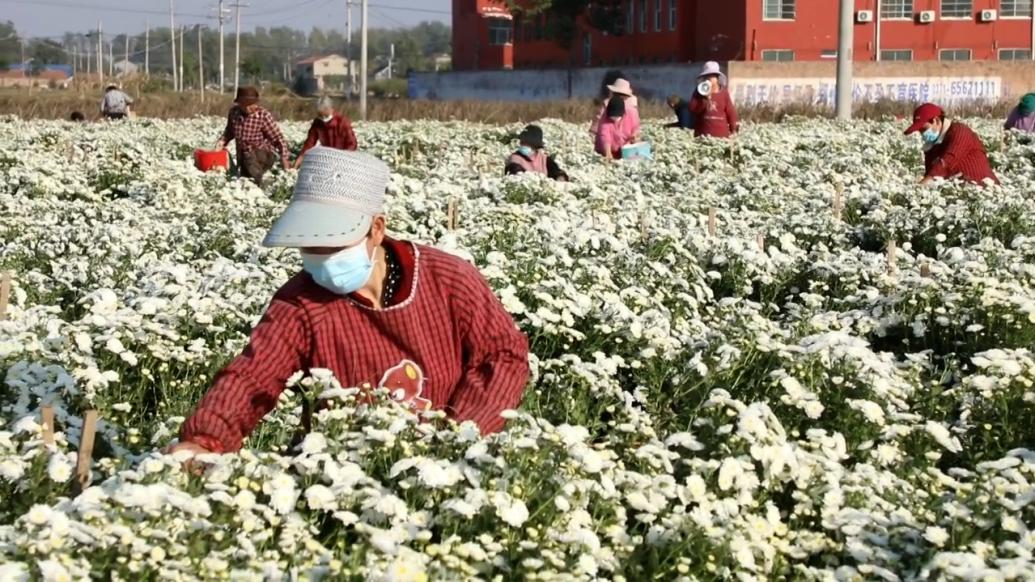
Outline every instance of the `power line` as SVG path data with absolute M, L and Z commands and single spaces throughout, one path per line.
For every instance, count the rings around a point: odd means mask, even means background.
M 85 9 L 93 11 L 102 10 L 121 13 L 153 14 L 165 15 L 169 13 L 165 11 L 150 10 L 135 8 L 131 8 L 121 5 L 85 4 L 81 3 L 63 2 L 56 0 L 0 0 L 0 1 L 11 4 L 26 4 L 36 6 L 47 6 L 78 9 Z M 178 12 L 178 16 L 188 16 L 200 18 L 208 18 L 208 15 L 204 14 Z

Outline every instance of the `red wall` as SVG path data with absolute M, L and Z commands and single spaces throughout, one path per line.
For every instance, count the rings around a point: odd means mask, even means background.
M 763 0 L 680 0 L 677 31 L 668 31 L 668 0 L 648 0 L 648 33 L 639 32 L 639 0 L 632 0 L 636 5 L 635 31 L 617 36 L 604 35 L 580 22 L 578 34 L 569 49 L 560 47 L 555 40 L 527 41 L 516 35 L 514 44 L 503 47 L 489 46 L 485 13 L 506 9 L 506 0 L 453 0 L 454 68 L 460 70 L 513 68 L 545 68 L 575 66 L 616 66 L 714 60 L 761 60 L 763 49 L 793 50 L 795 61 L 833 60 L 832 56 L 822 57 L 823 50 L 837 50 L 838 4 L 837 0 L 797 0 L 796 19 L 791 21 L 763 21 Z M 1030 49 L 1032 39 L 1031 18 L 1003 19 L 988 23 L 977 21 L 981 9 L 1000 9 L 1001 0 L 974 0 L 973 17 L 966 20 L 943 20 L 940 11 L 940 0 L 914 0 L 914 14 L 924 10 L 935 10 L 935 23 L 919 24 L 914 21 L 885 20 L 881 22 L 881 49 L 886 50 L 912 50 L 913 61 L 938 60 L 940 49 L 958 48 L 971 50 L 971 60 L 998 60 L 998 49 Z M 857 23 L 853 13 L 854 55 L 855 60 L 875 60 L 876 22 Z M 662 32 L 655 32 L 653 18 L 656 2 L 662 5 Z M 855 0 L 856 10 L 872 10 L 876 18 L 876 0 Z M 583 44 L 586 34 L 592 38 L 592 57 L 588 64 L 584 57 Z

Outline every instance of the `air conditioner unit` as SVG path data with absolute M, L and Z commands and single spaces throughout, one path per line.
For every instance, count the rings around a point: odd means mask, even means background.
M 861 10 L 856 13 L 857 22 L 862 23 L 868 23 L 873 21 L 873 11 L 867 10 Z
M 991 22 L 997 20 L 997 11 L 993 9 L 986 9 L 980 11 L 980 22 Z
M 933 23 L 935 20 L 935 11 L 931 10 L 921 11 L 918 17 L 919 22 L 925 24 Z

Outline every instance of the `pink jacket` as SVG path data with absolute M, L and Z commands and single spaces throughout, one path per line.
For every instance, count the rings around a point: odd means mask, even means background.
M 595 147 L 598 154 L 606 155 L 609 150 L 614 158 L 621 158 L 621 147 L 631 143 L 640 130 L 640 125 L 638 116 L 625 115 L 616 122 L 607 117 L 603 118 L 598 128 Z
M 528 159 L 516 152 L 510 155 L 508 159 L 508 163 L 516 164 L 522 168 L 527 172 L 532 172 L 539 173 L 544 175 L 548 174 L 547 162 L 548 156 L 544 150 L 537 150 L 532 155 L 531 159 Z
M 640 117 L 638 111 L 638 100 L 636 96 L 630 96 L 625 99 L 626 111 L 626 117 L 633 117 L 638 128 L 640 124 Z M 606 115 L 606 109 L 610 100 L 610 97 L 603 102 L 603 103 L 596 116 L 591 124 L 590 131 L 591 135 L 596 135 L 599 127 Z

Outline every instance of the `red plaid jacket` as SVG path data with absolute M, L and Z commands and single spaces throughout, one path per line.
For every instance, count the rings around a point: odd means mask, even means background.
M 951 122 L 942 140 L 926 151 L 924 157 L 926 177 L 952 178 L 958 176 L 970 182 L 980 183 L 987 178 L 998 184 L 999 182 L 991 167 L 981 140 L 968 126 L 958 122 Z
M 324 147 L 346 150 L 357 150 L 357 140 L 350 122 L 348 118 L 336 113 L 330 122 L 325 122 L 319 118 L 313 121 L 301 150 L 300 156 L 318 144 Z
M 385 240 L 403 267 L 399 290 L 385 309 L 377 312 L 358 296 L 339 296 L 318 286 L 307 273 L 299 273 L 280 289 L 252 334 L 246 350 L 222 371 L 181 430 L 181 440 L 193 442 L 215 452 L 236 451 L 260 420 L 275 406 L 288 378 L 300 369 L 330 368 L 344 387 L 382 386 L 389 389 L 393 397 L 419 408 L 443 409 L 456 421 L 474 420 L 485 433 L 500 431 L 505 423 L 500 412 L 517 407 L 528 379 L 528 342 L 473 265 L 440 251 L 404 242 Z
M 251 114 L 247 114 L 241 109 L 235 106 L 230 111 L 225 129 L 222 136 L 225 145 L 232 141 L 236 141 L 238 160 L 244 153 L 256 150 L 265 150 L 278 153 L 282 159 L 286 158 L 288 153 L 287 146 L 282 133 L 271 113 L 261 108 Z

